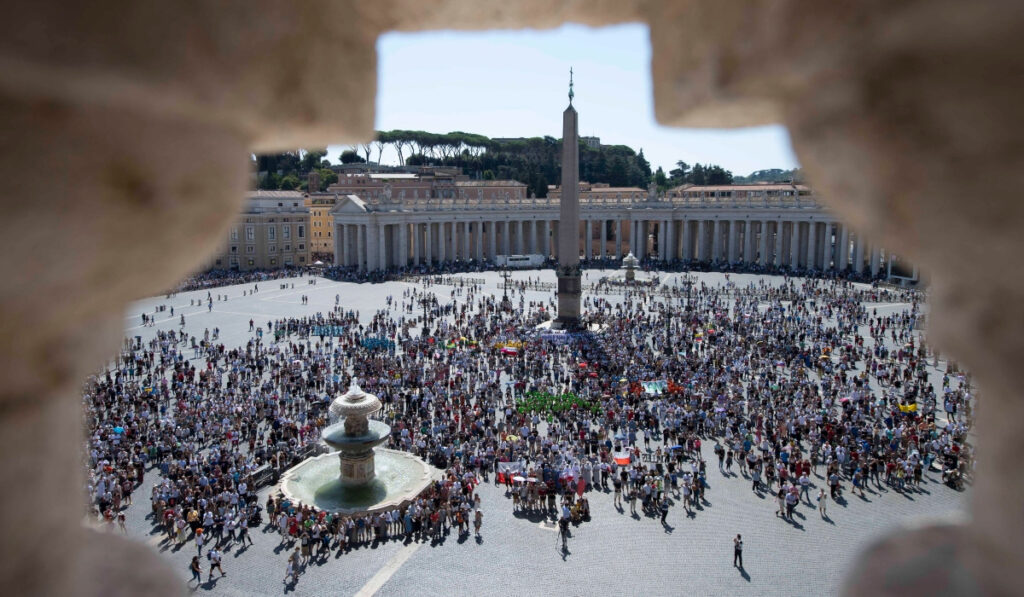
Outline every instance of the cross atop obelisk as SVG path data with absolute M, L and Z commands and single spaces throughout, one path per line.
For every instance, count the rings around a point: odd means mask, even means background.
M 569 90 L 568 94 L 570 107 L 572 105 L 572 101 L 574 97 L 573 84 L 573 70 L 570 66 L 570 75 Z
M 571 102 L 574 96 L 572 72 L 570 68 L 569 105 L 563 113 L 563 149 L 562 156 L 560 214 L 558 233 L 558 266 L 557 270 L 558 288 L 558 316 L 554 324 L 555 328 L 576 329 L 581 325 L 579 319 L 581 308 L 581 274 L 579 264 L 580 213 L 579 200 L 579 166 L 578 115 Z

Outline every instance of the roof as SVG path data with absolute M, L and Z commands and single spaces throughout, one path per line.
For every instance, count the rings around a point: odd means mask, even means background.
M 419 175 L 412 173 L 406 173 L 369 173 L 368 176 L 373 179 L 415 179 L 419 178 Z
M 272 198 L 289 199 L 301 199 L 305 196 L 302 192 L 296 191 L 268 190 L 254 190 L 247 193 L 247 198 L 252 199 L 268 199 Z
M 455 181 L 455 186 L 478 187 L 490 187 L 513 186 L 526 186 L 525 184 L 518 181 L 510 180 L 469 180 L 465 181 Z
M 704 192 L 708 193 L 712 192 L 733 191 L 779 191 L 783 190 L 790 191 L 794 189 L 804 191 L 808 191 L 811 189 L 805 185 L 784 183 L 767 183 L 763 184 L 718 185 L 683 185 L 669 189 L 674 192 L 688 191 L 697 192 Z

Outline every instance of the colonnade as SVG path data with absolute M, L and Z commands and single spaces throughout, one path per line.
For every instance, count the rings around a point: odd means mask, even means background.
M 641 259 L 649 257 L 670 261 L 682 260 L 839 271 L 849 268 L 858 273 L 883 271 L 888 253 L 876 245 L 869 245 L 858 235 L 819 207 L 794 214 L 792 208 L 781 213 L 746 214 L 736 217 L 724 212 L 741 210 L 721 210 L 716 214 L 679 212 L 642 214 L 630 209 L 623 214 L 582 214 L 579 249 L 583 259 L 620 259 L 629 251 Z M 535 254 L 557 257 L 558 218 L 554 210 L 549 214 L 539 214 L 523 219 L 504 212 L 498 217 L 466 217 L 453 213 L 451 219 L 444 219 L 435 212 L 426 217 L 368 212 L 361 214 L 337 214 L 335 224 L 335 265 L 358 267 L 361 271 L 458 261 L 493 259 L 498 255 Z

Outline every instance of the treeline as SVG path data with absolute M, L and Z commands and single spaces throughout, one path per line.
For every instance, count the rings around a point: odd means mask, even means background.
M 561 161 L 562 141 L 549 136 L 514 139 L 489 139 L 483 136 L 452 133 L 445 135 L 421 134 L 415 131 L 389 131 L 381 133 L 396 146 L 403 146 L 412 152 L 407 155 L 399 152 L 399 158 L 406 166 L 431 165 L 458 168 L 471 178 L 516 180 L 528 186 L 528 192 L 538 197 L 546 197 L 548 185 L 558 185 L 561 181 Z M 596 148 L 581 142 L 579 148 L 580 180 L 624 187 L 647 187 L 652 177 L 650 165 L 642 153 L 622 145 L 602 145 Z
M 781 169 L 769 169 L 756 171 L 747 176 L 739 176 L 734 178 L 734 183 L 739 184 L 747 184 L 759 182 L 782 183 L 786 183 L 791 182 L 795 184 L 799 184 L 804 182 L 802 170 L 799 168 L 785 170 Z
M 257 155 L 252 156 L 253 166 L 257 174 L 256 188 L 264 190 L 308 190 L 308 174 L 315 169 L 320 173 L 320 188 L 313 191 L 321 191 L 338 180 L 337 174 L 330 169 L 331 163 L 326 157 L 326 150 L 300 150 L 291 152 Z
M 379 162 L 385 149 L 392 148 L 401 166 L 429 165 L 454 168 L 474 179 L 511 179 L 527 184 L 529 194 L 546 197 L 548 186 L 561 183 L 561 140 L 549 136 L 511 139 L 494 139 L 481 135 L 457 131 L 444 134 L 405 130 L 377 131 L 376 139 L 368 143 L 351 146 L 340 154 L 340 163 Z M 580 180 L 613 186 L 646 188 L 652 181 L 661 191 L 684 184 L 716 185 L 758 181 L 779 182 L 798 179 L 800 170 L 760 170 L 746 177 L 734 177 L 730 171 L 713 164 L 691 164 L 681 161 L 667 175 L 660 166 L 654 173 L 642 152 L 623 145 L 603 145 L 592 147 L 580 141 Z M 258 189 L 306 190 L 307 174 L 315 168 L 320 174 L 320 191 L 338 179 L 324 150 L 299 151 L 253 156 Z

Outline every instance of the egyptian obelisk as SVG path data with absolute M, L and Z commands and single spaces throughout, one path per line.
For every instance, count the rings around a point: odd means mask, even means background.
M 553 326 L 560 329 L 575 329 L 580 327 L 581 295 L 581 274 L 579 264 L 579 237 L 580 219 L 579 196 L 578 115 L 572 105 L 574 94 L 573 90 L 572 69 L 570 69 L 569 104 L 563 114 L 563 141 L 561 179 L 560 217 L 559 224 L 557 281 L 558 315 Z

